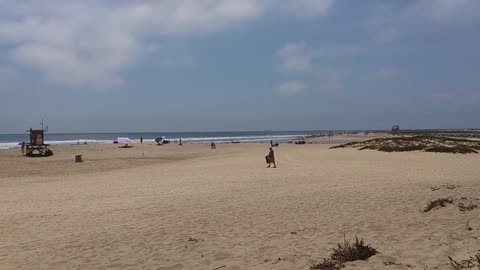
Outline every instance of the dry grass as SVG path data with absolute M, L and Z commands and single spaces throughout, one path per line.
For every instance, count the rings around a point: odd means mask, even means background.
M 450 263 L 453 269 L 455 270 L 468 269 L 472 269 L 472 270 L 476 269 L 480 269 L 480 251 L 475 255 L 466 260 L 462 260 L 458 262 L 449 256 Z
M 324 258 L 319 262 L 313 262 L 309 269 L 315 269 L 328 270 L 339 269 L 343 267 L 345 262 L 355 261 L 360 260 L 366 260 L 372 256 L 378 253 L 376 249 L 370 246 L 365 244 L 363 239 L 359 240 L 358 237 L 355 237 L 355 242 L 351 243 L 344 237 L 343 243 L 338 243 L 336 248 L 334 248 L 332 253 L 329 259 Z
M 480 141 L 476 141 L 464 139 L 429 136 L 414 136 L 412 137 L 379 138 L 360 142 L 353 142 L 341 145 L 331 147 L 330 149 L 341 148 L 346 148 L 350 147 L 359 149 L 360 150 L 376 150 L 384 152 L 396 152 L 419 151 L 441 153 L 449 153 L 462 154 L 477 153 L 480 148 Z
M 478 207 L 478 205 L 473 203 L 474 202 L 465 202 L 467 203 L 460 202 L 458 205 L 460 211 L 471 211 Z
M 440 207 L 444 207 L 448 204 L 450 204 L 454 203 L 454 199 L 449 197 L 450 198 L 440 198 L 429 202 L 423 211 L 424 212 L 428 212 L 432 210 L 432 209 L 436 209 Z
M 479 199 L 473 198 L 469 198 L 465 197 L 457 198 L 447 197 L 449 198 L 440 198 L 429 202 L 425 208 L 424 207 L 423 212 L 428 212 L 434 209 L 437 209 L 441 207 L 446 207 L 448 203 L 449 204 L 455 204 L 458 208 L 459 210 L 463 212 L 467 211 L 471 211 L 477 208 L 478 208 L 478 204 Z
M 311 270 L 315 269 L 328 270 L 337 270 L 342 268 L 343 266 L 344 268 L 344 264 L 338 262 L 331 259 L 327 259 L 323 258 L 322 261 L 318 262 L 313 262 L 310 267 Z

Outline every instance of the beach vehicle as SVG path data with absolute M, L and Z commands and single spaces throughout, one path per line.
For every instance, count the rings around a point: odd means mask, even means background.
M 54 155 L 53 154 L 53 150 L 52 152 L 49 148 L 49 144 L 45 144 L 44 141 L 44 136 L 45 130 L 41 129 L 42 130 L 34 130 L 30 128 L 29 133 L 30 131 L 30 142 L 26 144 L 25 143 L 26 149 L 26 156 L 32 157 L 37 156 L 41 156 L 45 157 Z
M 155 141 L 158 145 L 167 144 L 171 142 L 164 137 L 163 136 L 155 138 Z

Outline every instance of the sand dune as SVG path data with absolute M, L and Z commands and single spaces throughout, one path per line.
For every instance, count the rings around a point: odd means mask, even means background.
M 119 149 L 111 145 L 55 147 L 55 157 L 30 159 L 18 156 L 18 150 L 0 150 L 0 269 L 238 269 L 307 269 L 311 260 L 329 256 L 332 247 L 346 235 L 350 238 L 359 235 L 381 252 L 367 261 L 349 263 L 345 269 L 450 269 L 447 255 L 457 259 L 465 259 L 476 253 L 480 246 L 480 209 L 462 212 L 454 204 L 425 213 L 421 211 L 430 200 L 447 196 L 480 198 L 480 155 L 458 155 L 414 152 L 408 153 L 388 153 L 347 149 L 328 150 L 328 145 L 282 145 L 276 149 L 278 169 L 266 169 L 264 162 L 267 147 L 263 144 L 220 144 L 214 152 L 206 145 L 163 146 L 137 145 L 131 149 Z M 431 187 L 447 183 L 459 185 L 456 189 L 441 188 L 433 191 Z M 89 163 L 73 163 L 73 156 L 80 152 Z M 465 229 L 468 221 L 473 230 Z

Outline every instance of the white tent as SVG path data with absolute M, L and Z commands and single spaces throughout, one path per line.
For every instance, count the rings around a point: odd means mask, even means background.
M 118 144 L 128 144 L 133 142 L 130 138 L 126 137 L 118 137 L 117 140 Z

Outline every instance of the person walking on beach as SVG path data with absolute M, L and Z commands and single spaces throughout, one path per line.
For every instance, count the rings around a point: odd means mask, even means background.
M 211 142 L 211 149 L 216 149 L 216 145 L 215 142 Z
M 269 166 L 266 168 L 270 168 L 272 163 L 273 163 L 274 167 L 272 168 L 276 168 L 276 164 L 275 159 L 274 152 L 272 147 L 270 147 L 269 150 L 270 150 L 268 154 L 265 158 L 268 165 Z
M 25 142 L 22 142 L 21 147 L 21 152 L 23 156 L 25 153 Z
M 143 136 L 141 136 L 140 139 L 140 143 L 143 144 Z

